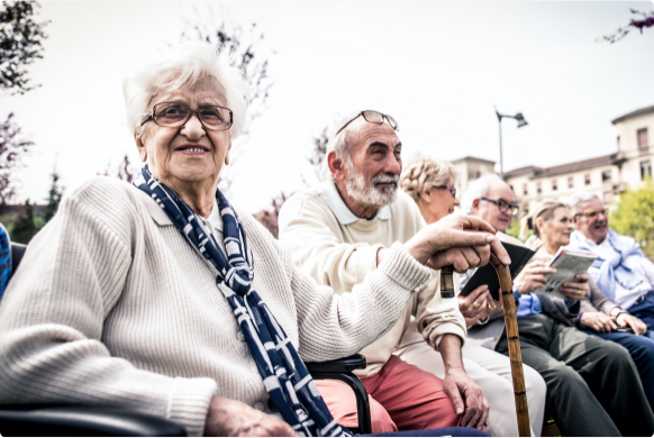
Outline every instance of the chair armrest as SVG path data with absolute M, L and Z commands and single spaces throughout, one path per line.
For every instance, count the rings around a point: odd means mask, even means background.
M 357 407 L 357 412 L 358 428 L 355 430 L 360 434 L 368 434 L 372 433 L 370 407 L 368 398 L 368 394 L 364 386 L 352 371 L 356 369 L 362 369 L 366 367 L 366 361 L 365 357 L 359 354 L 358 354 L 330 361 L 320 362 L 307 362 L 306 364 L 309 371 L 312 376 L 317 379 L 336 379 L 345 383 L 354 391 Z
M 349 373 L 356 369 L 362 369 L 366 367 L 366 361 L 365 357 L 359 354 L 354 354 L 354 355 L 329 361 L 321 362 L 307 362 L 306 365 L 311 374 L 336 373 Z
M 21 406 L 15 405 L 0 405 L 0 435 L 11 436 L 187 436 L 184 427 L 163 418 L 131 412 L 114 408 L 86 407 L 71 405 L 66 406 L 32 405 Z

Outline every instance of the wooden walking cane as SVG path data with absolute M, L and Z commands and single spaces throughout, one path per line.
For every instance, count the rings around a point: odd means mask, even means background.
M 519 436 L 530 436 L 530 426 L 528 408 L 522 362 L 521 349 L 519 339 L 515 302 L 512 290 L 512 281 L 509 266 L 501 263 L 492 253 L 490 264 L 494 267 L 498 277 L 502 299 L 503 312 L 505 323 L 514 394 Z M 441 296 L 445 298 L 454 298 L 453 268 L 449 266 L 441 269 Z

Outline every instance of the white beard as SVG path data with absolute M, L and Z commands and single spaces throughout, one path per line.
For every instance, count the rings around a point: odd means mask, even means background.
M 370 185 L 366 184 L 364 177 L 354 169 L 351 160 L 345 158 L 344 163 L 348 171 L 348 176 L 346 180 L 346 188 L 348 195 L 358 202 L 366 205 L 380 208 L 391 203 L 395 198 L 399 181 L 399 175 L 380 174 L 373 177 Z M 381 182 L 394 182 L 396 186 L 385 190 L 381 190 L 375 187 L 375 184 Z

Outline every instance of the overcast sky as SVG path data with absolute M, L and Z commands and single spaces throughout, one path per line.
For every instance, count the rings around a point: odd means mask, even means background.
M 372 1 L 244 0 L 219 2 L 168 0 L 43 0 L 39 18 L 51 20 L 43 59 L 32 66 L 32 77 L 43 86 L 23 96 L 2 98 L 0 117 L 13 110 L 25 136 L 37 143 L 22 174 L 23 194 L 38 202 L 45 198 L 54 163 L 69 190 L 129 153 L 136 162 L 135 146 L 125 126 L 121 86 L 123 76 L 138 66 L 150 51 L 176 39 L 184 20 L 194 19 L 194 9 L 245 27 L 254 21 L 263 33 L 274 83 L 265 113 L 255 122 L 234 170 L 233 196 L 238 204 L 256 211 L 278 192 L 297 189 L 313 139 L 339 110 L 377 108 L 397 118 L 407 159 L 419 152 L 448 160 L 470 155 L 498 161 L 498 129 L 494 106 L 504 113 L 523 112 L 530 125 L 518 130 L 512 120 L 503 121 L 505 170 L 529 164 L 548 165 L 615 152 L 615 133 L 609 121 L 622 114 L 654 102 L 654 28 L 641 35 L 635 31 L 616 44 L 599 43 L 597 38 L 629 22 L 629 9 L 654 10 L 653 1 L 438 1 L 432 0 Z

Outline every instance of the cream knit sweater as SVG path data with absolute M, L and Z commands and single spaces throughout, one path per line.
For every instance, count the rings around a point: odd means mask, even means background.
M 117 179 L 97 178 L 78 189 L 61 203 L 58 213 L 33 240 L 0 305 L 0 403 L 65 402 L 115 406 L 165 417 L 184 425 L 190 435 L 201 435 L 212 394 L 240 400 L 264 411 L 268 396 L 229 308 L 216 285 L 213 269 L 191 248 L 157 204 L 139 190 Z M 377 272 L 372 272 L 353 294 L 336 295 L 293 268 L 289 257 L 267 231 L 246 214 L 240 214 L 254 257 L 255 287 L 306 360 L 323 361 L 355 353 L 393 325 L 402 312 L 412 291 L 430 278 L 429 271 L 398 246 Z
M 414 201 L 402 191 L 398 191 L 396 199 L 382 210 L 372 220 L 357 218 L 341 199 L 333 182 L 327 181 L 319 186 L 297 193 L 284 203 L 279 216 L 280 241 L 291 253 L 295 263 L 319 282 L 333 287 L 336 292 L 349 292 L 371 272 L 376 269 L 378 250 L 383 247 L 391 247 L 394 243 L 407 241 L 426 225 Z M 367 358 L 368 368 L 356 371 L 359 376 L 370 376 L 376 374 L 400 345 L 426 341 L 436 350 L 443 335 L 454 334 L 465 340 L 466 327 L 456 299 L 443 299 L 440 295 L 439 271 L 431 271 L 434 275 L 429 284 L 417 290 L 400 318 L 388 332 L 360 352 Z

